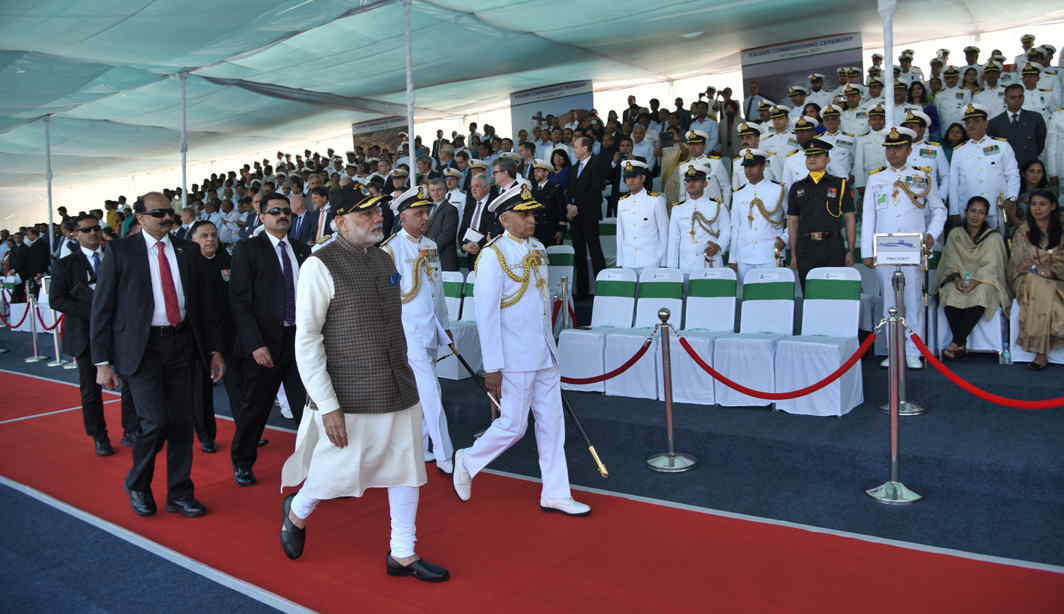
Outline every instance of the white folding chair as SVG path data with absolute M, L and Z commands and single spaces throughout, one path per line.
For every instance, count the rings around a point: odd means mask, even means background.
M 1010 320 L 999 307 L 990 319 L 981 318 L 968 336 L 966 347 L 967 352 L 983 352 L 996 353 L 1000 358 L 1005 349 L 1005 340 L 1010 337 L 1005 329 L 1005 324 Z M 936 296 L 934 313 L 937 319 L 937 346 L 928 345 L 938 351 L 948 347 L 953 337 L 945 311 L 945 307 L 938 296 Z
M 795 275 L 791 269 L 774 267 L 749 270 L 744 279 L 739 335 L 723 335 L 715 340 L 712 364 L 716 370 L 739 384 L 762 391 L 773 391 L 775 383 L 774 355 L 777 341 L 793 334 L 795 281 Z M 770 406 L 771 402 L 738 392 L 714 379 L 714 391 L 717 404 L 724 406 Z
M 452 331 L 455 345 L 473 369 L 479 371 L 482 367 L 482 354 L 479 342 L 479 336 L 475 321 L 475 310 L 473 306 L 473 286 L 475 279 L 475 273 L 471 271 L 467 279 L 463 280 L 463 273 L 455 271 L 442 273 L 445 298 L 449 319 L 448 328 Z M 438 349 L 437 357 L 442 359 L 436 364 L 438 377 L 451 380 L 461 380 L 471 376 L 452 353 L 450 347 L 442 346 Z
M 644 269 L 639 277 L 634 327 L 626 330 L 612 330 L 607 333 L 605 345 L 605 370 L 609 371 L 619 367 L 639 350 L 647 336 L 660 321 L 658 315 L 659 309 L 666 308 L 671 312 L 670 322 L 676 324 L 682 322 L 683 298 L 683 273 L 676 269 L 664 268 Z M 657 366 L 660 361 L 659 345 L 656 338 L 651 348 L 625 372 L 605 382 L 605 395 L 657 399 Z
M 1018 339 L 1020 332 L 1020 308 L 1018 300 L 1014 299 L 1010 311 L 1010 343 L 1012 362 L 1032 362 L 1035 358 L 1035 354 L 1027 351 L 1018 345 Z M 1064 364 L 1064 346 L 1058 346 L 1050 351 L 1048 355 L 1049 362 L 1055 364 Z
M 728 267 L 701 270 L 689 275 L 687 286 L 683 335 L 699 356 L 706 360 L 711 360 L 716 339 L 722 336 L 734 333 L 735 321 L 737 284 L 735 271 Z M 680 344 L 678 338 L 671 336 L 670 346 L 673 400 L 679 402 L 711 405 L 716 402 L 712 377 L 695 363 Z M 664 400 L 664 381 L 660 374 L 659 361 L 658 400 Z
M 635 270 L 614 268 L 602 270 L 596 278 L 591 327 L 584 329 L 563 329 L 559 339 L 560 366 L 562 375 L 574 378 L 586 378 L 605 373 L 605 362 L 604 358 L 606 333 L 615 328 L 631 328 L 635 309 L 637 277 Z M 591 384 L 567 384 L 563 382 L 561 388 L 569 390 L 604 392 L 603 382 Z
M 859 326 L 861 330 L 872 331 L 882 318 L 883 301 L 878 277 L 873 270 L 861 263 L 857 263 L 854 267 L 859 273 L 861 278 L 860 315 L 860 321 Z
M 602 248 L 607 267 L 615 267 L 617 247 L 616 242 L 616 230 L 617 222 L 615 217 L 609 217 L 601 220 L 599 224 L 599 230 L 600 244 Z
M 813 269 L 807 274 L 801 335 L 782 339 L 777 344 L 775 358 L 775 392 L 789 392 L 815 383 L 839 368 L 859 347 L 857 336 L 861 307 L 861 273 L 853 267 L 824 267 Z M 797 398 L 777 401 L 776 408 L 789 413 L 823 416 L 839 416 L 849 412 L 863 402 L 863 379 L 860 361 L 839 379 L 814 393 Z

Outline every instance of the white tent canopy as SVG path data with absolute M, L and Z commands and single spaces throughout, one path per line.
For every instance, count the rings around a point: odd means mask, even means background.
M 8 87 L 0 103 L 0 187 L 43 187 L 45 183 L 44 131 L 38 119 L 51 114 L 52 160 L 57 182 L 140 172 L 176 163 L 181 122 L 179 72 L 188 70 L 188 119 L 191 158 L 206 159 L 302 135 L 325 123 L 346 123 L 405 113 L 405 57 L 403 9 L 401 1 L 334 0 L 6 0 L 0 3 L 0 81 Z M 648 2 L 641 0 L 413 0 L 413 71 L 419 120 L 457 116 L 506 98 L 509 92 L 576 79 L 658 81 L 737 69 L 740 49 L 835 32 L 861 31 L 867 46 L 882 44 L 882 23 L 873 0 L 852 3 L 824 0 L 699 0 Z M 895 44 L 996 30 L 1023 24 L 1047 23 L 1064 16 L 1064 1 L 1004 5 L 986 0 L 900 0 L 895 23 Z

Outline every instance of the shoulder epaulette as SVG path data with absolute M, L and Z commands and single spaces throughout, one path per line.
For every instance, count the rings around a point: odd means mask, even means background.
M 686 199 L 671 204 L 670 207 L 675 207 L 680 205 L 686 202 Z
M 631 194 L 630 192 L 621 195 L 618 200 L 622 200 L 628 198 Z
M 743 184 L 739 186 L 734 188 L 733 187 L 733 192 L 737 192 L 744 188 L 748 184 Z
M 722 155 L 710 154 L 708 157 L 711 159 L 717 160 L 721 159 Z
M 388 245 L 388 243 L 398 235 L 398 232 L 396 232 L 391 235 L 381 242 L 380 247 L 384 247 Z
M 484 245 L 484 247 L 489 247 L 491 246 L 503 236 L 504 235 L 499 235 L 493 238 Z
M 661 196 L 661 194 L 656 192 L 649 192 L 649 195 L 653 197 L 657 197 Z
M 928 145 L 941 146 L 941 143 L 934 141 L 928 141 L 926 142 Z
M 1008 139 L 1003 137 L 991 137 L 999 141 L 1008 142 Z
M 926 173 L 929 174 L 931 173 L 932 169 L 929 167 L 913 166 L 912 168 Z
M 795 150 L 791 152 L 786 156 L 789 157 L 795 155 L 800 150 Z
M 880 167 L 876 169 L 869 171 L 868 175 L 870 176 L 878 173 L 885 170 L 886 169 L 885 165 L 884 167 Z
M 770 179 L 771 182 L 779 185 L 783 185 L 783 183 L 779 181 L 772 179 Z
M 845 132 L 847 131 L 842 131 L 842 134 L 850 137 L 854 137 L 855 136 L 853 133 Z
M 1039 91 L 1046 92 L 1051 92 L 1053 91 L 1052 88 L 1039 88 Z
M 710 200 L 719 204 L 723 204 L 723 200 L 712 197 L 709 197 L 709 201 Z
M 869 135 L 871 132 L 871 130 L 869 130 L 865 132 L 857 136 L 859 137 L 863 137 Z

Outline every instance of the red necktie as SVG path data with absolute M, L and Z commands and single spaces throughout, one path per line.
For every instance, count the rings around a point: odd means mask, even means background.
M 160 272 L 160 277 L 168 322 L 172 326 L 176 326 L 180 324 L 181 320 L 180 311 L 175 284 L 169 262 L 165 253 L 165 243 L 161 241 L 156 243 L 158 263 Z

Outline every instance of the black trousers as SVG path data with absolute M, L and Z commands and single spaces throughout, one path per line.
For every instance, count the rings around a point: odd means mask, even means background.
M 210 375 L 209 364 L 205 365 L 198 357 L 194 362 L 193 375 L 195 386 L 194 400 L 192 408 L 192 415 L 195 434 L 201 443 L 215 442 L 217 428 L 215 417 L 213 393 L 215 384 L 211 381 Z
M 591 282 L 588 278 L 587 258 L 590 253 L 593 272 L 595 276 L 606 267 L 605 259 L 599 237 L 599 220 L 591 218 L 585 218 L 579 215 L 571 221 L 570 226 L 574 250 L 575 286 L 574 294 L 578 297 L 583 297 L 589 294 Z
M 133 466 L 126 479 L 126 489 L 140 491 L 150 491 L 157 454 L 165 444 L 167 448 L 168 500 L 192 496 L 194 489 L 190 474 L 192 462 L 194 385 L 193 369 L 196 368 L 195 340 L 190 327 L 186 326 L 180 333 L 164 336 L 153 327 L 139 369 L 126 378 L 140 423 L 140 428 L 133 451 Z
M 223 382 L 229 402 L 229 415 L 235 418 L 239 410 L 242 401 L 243 379 L 243 358 L 234 352 L 224 354 L 226 366 L 226 372 Z
M 944 309 L 953 337 L 953 342 L 958 346 L 962 347 L 966 346 L 968 336 L 983 316 L 985 312 L 985 307 L 981 306 L 977 306 L 966 308 L 957 308 L 945 305 Z
M 96 383 L 96 368 L 91 358 L 91 351 L 87 350 L 75 358 L 79 374 L 79 384 L 83 418 L 86 434 L 96 440 L 109 438 L 103 408 L 102 389 L 100 385 Z M 128 386 L 122 385 L 122 420 L 123 432 L 134 436 L 138 429 L 138 421 L 132 401 L 128 392 Z
M 297 369 L 294 350 L 295 327 L 286 327 L 279 353 L 272 354 L 273 368 L 262 367 L 249 356 L 243 359 L 243 396 L 239 412 L 235 415 L 236 427 L 231 454 L 234 468 L 250 469 L 257 459 L 258 443 L 262 436 L 280 386 L 283 382 L 296 424 L 301 420 L 306 393 Z
M 139 431 L 139 422 L 129 385 L 125 379 L 121 377 L 121 416 L 124 435 L 128 436 L 135 441 L 137 435 Z
M 801 286 L 804 292 L 806 279 L 809 271 L 818 267 L 840 267 L 845 266 L 845 248 L 841 241 L 833 237 L 820 241 L 815 241 L 806 237 L 800 237 L 797 246 L 798 273 Z

